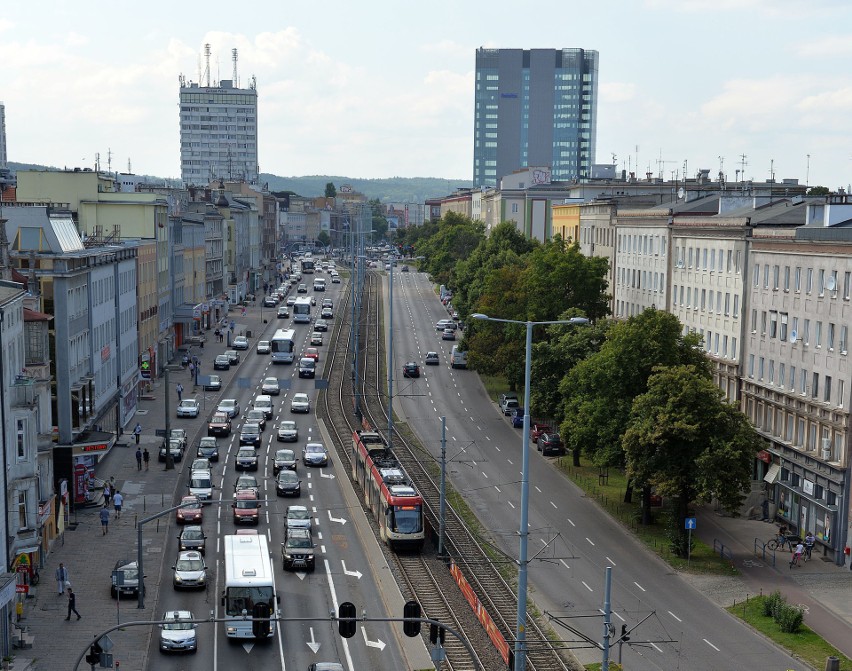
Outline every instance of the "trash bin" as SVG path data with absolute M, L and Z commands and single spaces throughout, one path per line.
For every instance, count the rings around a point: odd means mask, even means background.
M 252 333 L 251 330 L 246 330 L 245 334 L 247 338 L 251 338 L 252 337 Z

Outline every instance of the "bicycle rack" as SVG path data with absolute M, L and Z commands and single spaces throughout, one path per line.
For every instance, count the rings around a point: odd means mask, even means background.
M 754 556 L 760 558 L 765 562 L 771 562 L 773 569 L 776 565 L 776 554 L 774 550 L 768 549 L 766 543 L 755 537 L 753 552 Z M 759 545 L 761 549 L 757 549 Z M 770 558 L 767 558 L 768 554 Z
M 718 553 L 723 560 L 727 560 L 733 563 L 733 556 L 731 550 L 718 540 L 714 538 L 714 545 L 713 547 L 714 553 Z

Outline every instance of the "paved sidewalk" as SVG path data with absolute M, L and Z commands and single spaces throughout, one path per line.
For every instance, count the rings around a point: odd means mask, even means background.
M 166 558 L 163 551 L 169 536 L 178 534 L 171 514 L 144 527 L 144 572 L 148 576 L 144 609 L 138 609 L 138 599 L 125 597 L 118 602 L 110 596 L 111 576 L 116 560 L 135 560 L 137 555 L 137 520 L 172 506 L 176 490 L 184 484 L 182 471 L 187 459 L 194 457 L 193 444 L 188 445 L 187 457 L 169 472 L 157 460 L 161 440 L 154 431 L 165 426 L 164 393 L 169 392 L 173 429 L 182 425 L 174 416 L 177 400 L 174 387 L 177 382 L 183 382 L 185 397 L 193 395 L 192 381 L 186 369 L 170 372 L 170 389 L 166 389 L 162 379 L 154 383 L 152 392 L 139 402 L 138 411 L 116 446 L 96 466 L 96 477 L 106 480 L 114 476 L 116 488 L 125 496 L 120 520 L 112 509 L 108 535 L 102 534 L 98 508 L 82 508 L 71 514 L 71 525 L 48 553 L 39 586 L 31 588 L 31 597 L 26 599 L 22 625 L 35 637 L 32 649 L 16 651 L 13 670 L 53 671 L 72 668 L 74 661 L 91 643 L 94 635 L 121 622 L 156 619 L 162 615 L 157 606 L 162 571 Z M 157 629 L 146 626 L 127 628 L 108 634 L 115 645 L 112 651 L 122 671 L 142 671 L 147 669 L 147 658 L 151 637 Z M 243 317 L 240 308 L 233 309 L 229 315 L 235 322 L 234 336 L 252 330 L 252 349 L 263 329 L 259 300 Z M 76 606 L 83 619 L 66 621 L 67 596 L 58 596 L 54 573 L 60 561 L 64 563 L 77 598 Z M 226 342 L 217 343 L 212 329 L 203 349 L 193 345 L 193 352 L 202 358 L 202 375 L 211 374 L 214 356 L 228 349 Z M 139 446 L 149 450 L 151 459 L 148 471 L 137 469 L 135 440 L 130 432 L 137 421 L 144 427 Z M 263 317 L 271 322 L 276 316 L 273 308 L 264 308 Z M 83 660 L 78 668 L 87 671 L 89 667 Z M 163 586 L 171 588 L 167 574 Z

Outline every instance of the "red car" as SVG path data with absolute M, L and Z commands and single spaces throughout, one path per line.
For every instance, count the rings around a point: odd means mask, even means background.
M 530 432 L 530 440 L 535 443 L 537 443 L 540 436 L 545 433 L 551 432 L 551 428 L 549 425 L 545 424 L 536 423 L 531 425 Z
M 318 363 L 319 357 L 318 349 L 314 347 L 310 347 L 305 350 L 304 354 L 304 358 L 308 358 L 315 359 L 313 360 Z
M 180 500 L 183 507 L 176 509 L 176 522 L 179 524 L 185 524 L 190 523 L 197 524 L 201 524 L 203 516 L 202 504 L 196 496 L 185 496 Z

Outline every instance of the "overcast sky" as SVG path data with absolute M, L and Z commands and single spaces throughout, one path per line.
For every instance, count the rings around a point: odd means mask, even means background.
M 205 2 L 149 0 L 143 3 L 48 0 L 5 3 L 0 19 L 3 71 L 0 99 L 6 106 L 8 160 L 60 166 L 93 166 L 98 151 L 103 170 L 112 151 L 112 169 L 153 175 L 179 177 L 178 75 L 198 82 L 203 44 L 212 44 L 212 79 L 231 79 L 231 48 L 238 48 L 240 86 L 256 76 L 259 95 L 259 157 L 261 170 L 285 176 L 324 174 L 365 178 L 425 176 L 472 179 L 473 82 L 476 48 L 582 48 L 599 50 L 600 78 L 596 161 L 630 169 L 672 177 L 707 167 L 715 178 L 722 158 L 730 182 L 742 166 L 747 179 L 768 180 L 773 159 L 775 179 L 792 178 L 836 188 L 852 182 L 852 73 L 852 2 L 838 0 L 603 0 L 597 3 L 442 0 L 415 3 L 404 0 Z

